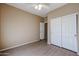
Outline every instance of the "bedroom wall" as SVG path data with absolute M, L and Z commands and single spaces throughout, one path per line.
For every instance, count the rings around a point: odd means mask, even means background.
M 2 47 L 0 49 L 5 49 L 14 47 L 18 46 L 22 44 L 26 44 L 31 43 L 37 41 L 41 40 L 40 39 L 40 21 L 41 17 L 37 16 L 27 12 L 21 10 L 11 6 L 4 4 L 0 4 L 1 8 L 0 13 L 1 11 L 0 16 L 1 14 L 1 20 L 0 18 L 1 22 L 1 41 L 2 45 L 0 44 Z
M 0 33 L 0 43 L 1 43 L 1 33 Z M 0 32 L 1 32 L 1 23 L 0 23 Z M 1 6 L 0 6 L 0 11 L 1 11 Z M 0 22 L 1 22 L 1 17 L 0 17 Z M 0 44 L 0 47 L 1 47 L 1 44 Z M 0 15 L 0 16 L 2 16 Z M 1 12 L 0 13 L 1 13 Z

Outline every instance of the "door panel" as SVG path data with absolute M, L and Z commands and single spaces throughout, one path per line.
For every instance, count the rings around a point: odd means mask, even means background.
M 41 40 L 44 39 L 44 23 L 42 22 L 40 22 L 40 38 Z
M 77 35 L 76 30 L 76 14 L 72 14 L 72 15 L 63 16 L 62 19 L 62 47 L 66 48 L 73 51 L 77 52 L 77 40 L 76 33 Z
M 61 47 L 61 18 L 59 16 L 58 18 L 52 19 L 51 22 L 51 43 L 53 44 Z

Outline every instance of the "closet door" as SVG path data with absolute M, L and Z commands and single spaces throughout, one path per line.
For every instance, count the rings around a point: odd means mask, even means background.
M 77 52 L 77 38 L 76 34 L 77 36 L 76 27 L 76 14 L 70 14 L 72 15 L 63 16 L 62 19 L 62 47 L 66 48 L 73 51 Z
M 61 47 L 61 18 L 59 17 L 57 18 L 53 18 L 55 19 L 50 20 L 50 24 L 51 26 L 50 25 L 51 31 L 51 44 L 53 44 Z

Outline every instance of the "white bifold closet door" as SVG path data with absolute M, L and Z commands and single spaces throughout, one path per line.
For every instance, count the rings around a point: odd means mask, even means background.
M 77 52 L 77 38 L 76 25 L 77 25 L 76 22 L 77 18 L 76 20 L 76 14 L 70 14 L 72 15 L 63 16 L 62 19 L 62 47 L 66 48 L 73 51 Z
M 77 18 L 76 20 L 76 14 L 70 14 L 72 15 L 68 15 L 56 18 L 50 20 L 50 25 L 51 39 L 51 44 L 53 44 L 67 49 L 77 52 L 77 34 L 76 30 L 77 32 L 76 27 L 77 23 L 76 22 Z
M 50 24 L 51 28 L 50 26 L 51 30 L 51 43 L 53 44 L 61 47 L 61 17 L 57 17 L 59 18 L 55 18 L 49 21 L 51 22 Z

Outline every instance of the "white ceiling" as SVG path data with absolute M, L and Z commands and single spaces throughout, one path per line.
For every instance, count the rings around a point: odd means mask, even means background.
M 47 6 L 47 8 L 43 8 L 42 10 L 35 10 L 33 6 L 35 3 L 8 3 L 8 5 L 10 5 L 20 9 L 31 13 L 42 17 L 46 17 L 48 13 L 49 12 L 64 5 L 66 4 L 64 3 L 47 3 L 48 8 Z M 44 3 L 43 2 L 43 4 L 44 4 Z

